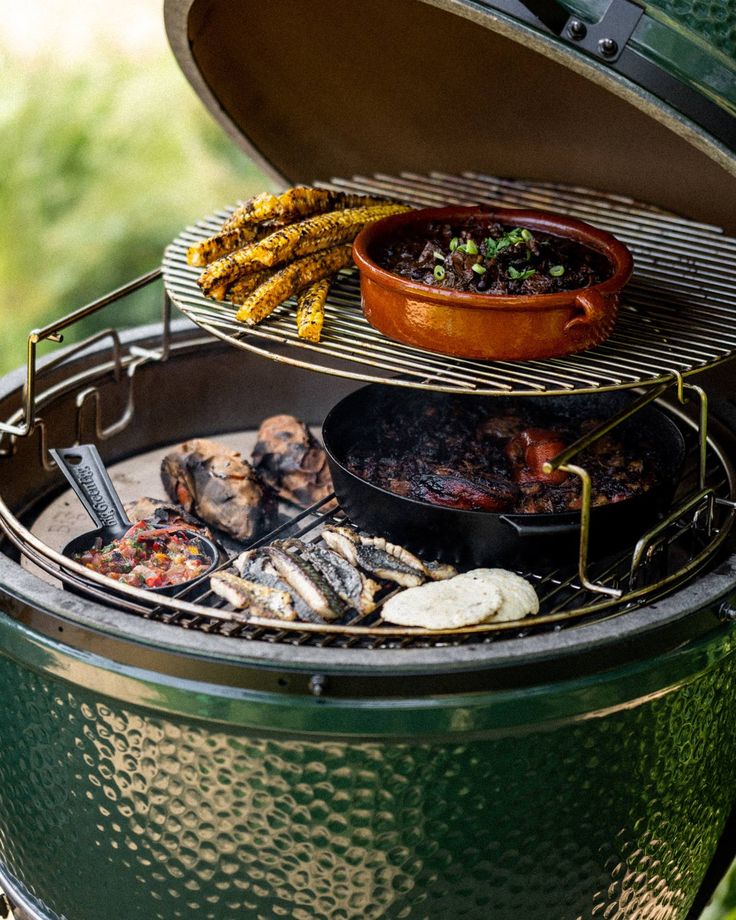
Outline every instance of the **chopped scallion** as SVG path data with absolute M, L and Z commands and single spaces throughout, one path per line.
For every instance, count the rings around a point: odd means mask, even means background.
M 433 253 L 435 259 L 444 261 L 445 256 L 442 252 L 435 250 Z
M 485 266 L 480 263 L 476 263 L 472 265 L 472 269 L 476 274 L 481 275 L 485 274 L 487 270 Z
M 474 240 L 470 239 L 465 243 L 465 252 L 469 254 L 474 255 L 478 254 L 478 249 L 477 245 Z
M 534 238 L 531 232 L 526 228 L 521 228 L 521 237 L 527 242 L 531 242 Z
M 565 271 L 565 267 L 562 265 L 557 265 L 550 267 L 549 272 L 550 276 L 555 277 L 561 277 Z
M 529 269 L 521 271 L 517 270 L 515 267 L 511 266 L 508 269 L 508 276 L 513 280 L 524 280 L 530 277 L 536 273 L 534 269 Z
M 439 281 L 443 280 L 445 278 L 446 274 L 445 268 L 441 265 L 436 265 L 433 272 L 435 279 Z
M 459 238 L 457 237 L 453 237 L 450 242 L 449 247 L 450 251 L 453 252 L 457 249 L 458 249 L 459 243 Z

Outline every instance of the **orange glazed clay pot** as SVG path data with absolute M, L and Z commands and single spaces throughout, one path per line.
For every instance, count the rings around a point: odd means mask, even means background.
M 633 260 L 629 249 L 611 235 L 582 221 L 542 211 L 453 206 L 418 210 L 391 216 L 364 227 L 353 244 L 353 258 L 359 269 L 363 310 L 368 322 L 391 339 L 447 355 L 480 359 L 526 360 L 560 356 L 590 348 L 603 342 L 613 331 L 621 290 L 632 274 Z M 424 223 L 439 221 L 460 225 L 480 216 L 492 223 L 520 226 L 577 241 L 607 257 L 613 272 L 607 280 L 585 288 L 549 294 L 523 295 L 495 295 L 452 290 L 416 282 L 377 266 L 373 257 L 383 242 L 409 231 L 416 231 Z

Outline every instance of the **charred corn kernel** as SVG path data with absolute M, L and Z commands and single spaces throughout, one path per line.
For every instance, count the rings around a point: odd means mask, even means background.
M 409 210 L 407 206 L 396 204 L 363 207 L 317 215 L 284 227 L 271 234 L 249 248 L 249 259 L 264 266 L 272 266 L 296 257 L 300 257 L 353 239 L 363 226 L 387 216 Z
M 230 284 L 244 275 L 262 269 L 262 266 L 251 261 L 250 255 L 257 243 L 252 243 L 224 256 L 207 266 L 196 281 L 205 295 L 210 296 L 218 300 L 224 299 L 227 288 Z
M 325 310 L 325 304 L 332 278 L 328 277 L 312 284 L 303 291 L 298 298 L 296 322 L 299 337 L 312 342 L 319 342 L 324 322 Z
M 407 206 L 394 204 L 336 211 L 319 215 L 282 227 L 259 241 L 252 243 L 213 262 L 200 275 L 197 282 L 205 294 L 219 300 L 224 299 L 226 287 L 244 275 L 353 240 L 364 225 L 393 214 L 408 210 Z
M 278 195 L 262 194 L 242 204 L 223 225 L 223 231 L 247 224 L 259 223 L 268 220 L 292 220 L 328 211 L 387 203 L 388 199 L 325 189 L 297 186 Z
M 259 238 L 266 235 L 266 231 L 254 225 L 246 225 L 221 232 L 211 237 L 192 245 L 187 252 L 187 261 L 190 266 L 202 267 L 227 254 L 234 251 Z
M 235 304 L 242 304 L 245 300 L 255 289 L 269 278 L 272 273 L 268 270 L 262 270 L 245 276 L 228 287 L 226 296 L 229 301 Z
M 255 325 L 266 317 L 284 300 L 316 282 L 328 277 L 352 262 L 352 246 L 344 245 L 311 255 L 293 262 L 277 272 L 261 285 L 248 297 L 236 315 L 237 319 L 249 325 Z

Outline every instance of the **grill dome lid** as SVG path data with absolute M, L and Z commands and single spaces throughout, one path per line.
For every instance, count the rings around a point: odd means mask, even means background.
M 279 183 L 384 171 L 469 170 L 589 185 L 652 201 L 686 215 L 734 229 L 736 158 L 736 0 L 705 4 L 692 0 L 662 0 L 644 5 L 628 0 L 400 0 L 302 0 L 297 6 L 287 0 L 165 0 L 168 37 L 182 69 L 215 118 Z

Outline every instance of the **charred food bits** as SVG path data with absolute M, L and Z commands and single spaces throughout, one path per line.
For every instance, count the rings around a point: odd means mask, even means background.
M 304 508 L 327 497 L 332 491 L 332 483 L 325 452 L 303 421 L 291 415 L 283 414 L 266 418 L 260 426 L 252 456 L 253 465 L 262 480 L 282 497 Z
M 240 454 L 216 442 L 203 439 L 196 439 L 178 445 L 162 459 L 161 478 L 168 495 L 187 512 L 191 512 L 209 524 L 222 530 L 238 540 L 249 541 L 271 526 L 274 509 L 273 501 L 252 467 Z

